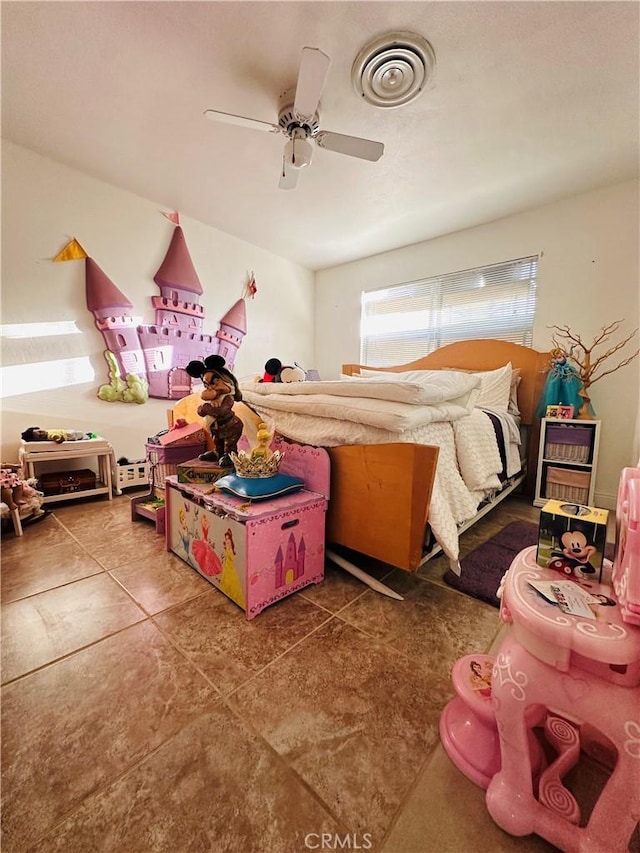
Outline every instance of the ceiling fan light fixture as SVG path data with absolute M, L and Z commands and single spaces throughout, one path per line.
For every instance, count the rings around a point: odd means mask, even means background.
M 420 35 L 407 32 L 396 32 L 375 39 L 362 49 L 353 63 L 351 74 L 353 86 L 360 97 L 373 106 L 383 108 L 397 107 L 409 103 L 419 96 L 433 75 L 436 62 L 435 53 L 429 42 Z
M 313 150 L 311 144 L 307 141 L 305 132 L 296 130 L 285 145 L 284 154 L 286 163 L 295 169 L 301 169 L 307 167 L 311 162 Z

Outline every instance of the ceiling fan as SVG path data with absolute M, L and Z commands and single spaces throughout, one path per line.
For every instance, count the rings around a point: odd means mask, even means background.
M 212 120 L 285 135 L 288 139 L 284 149 L 282 169 L 279 185 L 280 189 L 293 189 L 297 183 L 299 171 L 311 163 L 313 149 L 310 140 L 322 148 L 369 161 L 376 161 L 383 155 L 384 147 L 382 143 L 319 129 L 318 107 L 331 59 L 318 48 L 303 47 L 295 90 L 289 90 L 282 95 L 277 124 L 210 109 L 205 110 L 204 116 Z

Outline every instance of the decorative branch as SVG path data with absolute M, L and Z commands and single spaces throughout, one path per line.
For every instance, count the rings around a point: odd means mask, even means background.
M 552 340 L 555 347 L 563 352 L 576 366 L 585 391 L 598 380 L 614 372 L 632 362 L 640 352 L 638 348 L 634 353 L 620 361 L 617 365 L 606 370 L 602 370 L 604 362 L 629 343 L 638 332 L 638 328 L 625 338 L 596 357 L 594 351 L 618 331 L 623 321 L 617 320 L 601 328 L 600 332 L 596 335 L 590 345 L 586 346 L 580 335 L 572 331 L 568 325 L 547 327 L 556 330 Z M 596 375 L 599 368 L 603 371 Z

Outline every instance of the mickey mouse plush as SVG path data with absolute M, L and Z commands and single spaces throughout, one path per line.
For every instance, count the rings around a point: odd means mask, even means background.
M 237 451 L 237 445 L 243 430 L 243 423 L 233 412 L 234 401 L 239 401 L 243 398 L 235 378 L 226 368 L 224 358 L 218 355 L 212 355 L 205 358 L 204 362 L 192 361 L 184 368 L 191 377 L 202 379 L 204 389 L 201 394 L 202 403 L 197 410 L 198 415 L 204 418 L 206 427 L 213 441 L 214 449 L 200 455 L 200 460 L 216 462 L 222 467 L 234 467 L 229 453 Z
M 287 383 L 305 381 L 306 377 L 305 371 L 298 365 L 294 363 L 294 366 L 283 366 L 281 361 L 276 358 L 270 358 L 265 364 L 265 371 L 260 382 L 276 382 Z

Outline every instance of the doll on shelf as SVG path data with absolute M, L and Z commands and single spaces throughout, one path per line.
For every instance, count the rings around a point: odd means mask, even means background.
M 555 406 L 574 407 L 574 411 L 578 411 L 582 405 L 582 400 L 579 393 L 582 388 L 582 382 L 576 370 L 568 360 L 567 353 L 559 347 L 551 351 L 551 367 L 547 376 L 538 406 L 537 417 L 544 417 L 548 406 Z
M 56 443 L 62 443 L 66 441 L 74 441 L 83 440 L 97 437 L 92 433 L 88 433 L 77 430 L 58 429 L 48 430 L 37 427 L 30 427 L 21 434 L 21 438 L 26 442 L 39 441 L 53 441 Z

